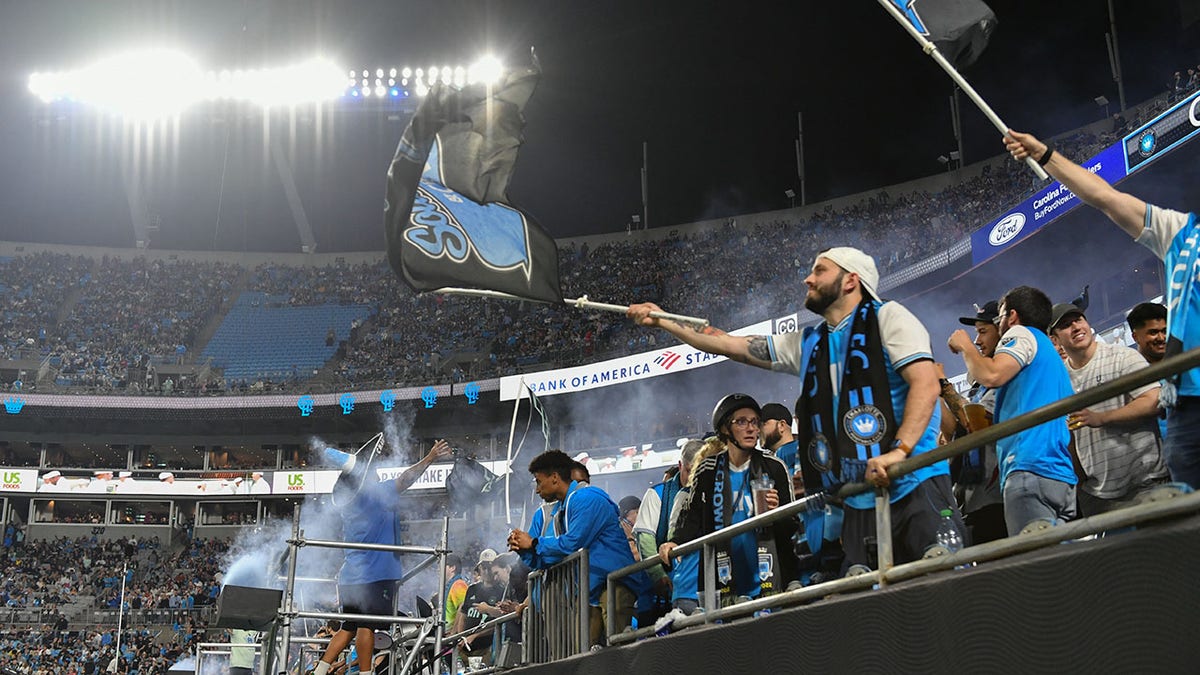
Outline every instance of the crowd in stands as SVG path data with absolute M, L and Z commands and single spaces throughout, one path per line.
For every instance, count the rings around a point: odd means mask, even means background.
M 69 622 L 68 616 L 77 605 L 80 611 L 115 610 L 119 603 L 123 567 L 127 565 L 124 608 L 130 628 L 122 634 L 118 673 L 147 675 L 162 673 L 179 660 L 202 635 L 206 625 L 201 614 L 190 610 L 214 604 L 231 545 L 227 539 L 196 539 L 168 551 L 156 540 L 103 541 L 94 536 L 26 542 L 22 528 L 8 525 L 0 555 L 4 572 L 0 579 L 0 612 L 42 608 L 43 625 L 32 630 L 0 630 L 0 669 L 9 668 L 4 672 L 39 674 L 102 673 L 116 654 L 115 620 L 110 626 L 106 615 L 75 614 Z M 99 624 L 92 630 L 79 630 L 79 625 L 94 617 Z
M 271 305 L 358 304 L 370 307 L 373 315 L 353 327 L 336 355 L 337 386 L 402 386 L 497 377 L 529 368 L 582 363 L 655 347 L 655 338 L 617 318 L 563 307 L 414 294 L 395 277 L 386 262 L 318 267 L 260 266 L 235 286 L 245 269 L 227 263 L 104 259 L 98 262 L 75 256 L 45 253 L 0 261 L 6 285 L 0 285 L 0 360 L 50 357 L 58 386 L 77 391 L 117 391 L 171 394 L 266 392 L 304 388 L 309 373 L 297 373 L 287 378 L 223 381 L 217 373 L 202 382 L 156 375 L 156 364 L 184 362 L 204 346 L 195 342 L 204 325 L 219 321 L 222 304 L 237 292 L 254 292 Z M 1038 185 L 1032 173 L 1014 161 L 993 165 L 938 192 L 920 191 L 891 196 L 885 189 L 839 208 L 829 205 L 804 217 L 786 217 L 748 227 L 730 218 L 725 227 L 648 241 L 615 241 L 592 246 L 567 243 L 560 248 L 560 276 L 565 297 L 584 295 L 613 304 L 652 301 L 676 311 L 703 316 L 720 325 L 739 326 L 796 310 L 795 284 L 780 284 L 781 273 L 802 276 L 817 249 L 847 232 L 877 259 L 884 276 L 947 249 Z M 1091 156 L 1125 130 L 1158 112 L 1167 102 L 1159 100 L 1130 122 L 1119 116 L 1110 133 L 1078 132 L 1056 141 L 1060 153 L 1081 159 Z M 725 265 L 730 246 L 757 264 Z M 789 250 L 790 263 L 763 266 L 759 261 L 777 260 L 779 250 Z

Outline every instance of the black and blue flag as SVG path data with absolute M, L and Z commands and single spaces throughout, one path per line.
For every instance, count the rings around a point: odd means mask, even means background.
M 535 89 L 541 71 L 535 66 L 507 74 L 501 83 L 489 86 L 474 84 L 459 89 L 441 83 L 431 89 L 402 136 L 388 172 L 385 231 L 389 264 L 417 292 L 451 286 L 482 288 L 547 302 L 561 303 L 556 243 L 530 216 L 509 203 L 507 191 L 522 140 L 523 109 Z
M 905 19 L 923 36 L 937 45 L 939 51 L 957 68 L 964 68 L 972 64 L 983 51 L 997 22 L 994 12 L 981 0 L 888 0 L 903 13 Z

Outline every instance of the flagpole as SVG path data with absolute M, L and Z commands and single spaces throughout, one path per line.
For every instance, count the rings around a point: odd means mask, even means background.
M 547 302 L 491 290 L 454 287 L 443 287 L 432 292 L 443 294 L 474 296 L 518 301 Z M 589 309 L 626 314 L 630 306 L 591 301 L 585 295 L 575 299 L 563 299 L 562 304 L 580 309 Z M 650 312 L 649 316 L 661 319 L 666 319 L 703 328 L 708 326 L 710 322 L 706 319 L 675 314 L 666 312 L 655 311 Z
M 1009 128 L 948 60 L 938 51 L 937 47 L 916 29 L 890 0 L 877 0 L 880 5 L 893 16 L 922 47 L 923 51 L 933 59 L 976 105 L 1003 136 L 1007 136 Z M 1047 180 L 1049 176 L 1033 157 L 1027 157 L 1024 162 L 1040 179 Z

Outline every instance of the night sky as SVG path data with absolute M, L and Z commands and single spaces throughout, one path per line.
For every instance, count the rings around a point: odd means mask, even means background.
M 24 87 L 30 71 L 78 66 L 99 55 L 147 41 L 177 45 L 212 70 L 283 65 L 321 52 L 347 68 L 468 63 L 487 51 L 518 64 L 533 46 L 543 65 L 544 78 L 527 111 L 526 143 L 510 193 L 557 237 L 621 230 L 640 206 L 641 143 L 650 143 L 650 224 L 658 226 L 786 207 L 785 189 L 798 189 L 794 149 L 797 112 L 803 111 L 810 203 L 939 172 L 936 157 L 955 149 L 949 117 L 950 82 L 875 2 L 727 2 L 425 1 L 53 2 L 4 3 L 0 13 L 0 182 L 0 240 L 130 246 L 134 235 L 115 157 L 126 140 L 115 122 L 81 109 L 48 121 L 45 108 Z M 297 251 L 298 239 L 254 120 L 213 122 L 211 111 L 193 111 L 181 118 L 179 140 L 160 145 L 145 175 L 152 208 L 164 221 L 154 248 Z M 966 76 L 1010 125 L 1048 136 L 1102 117 L 1096 95 L 1118 101 L 1105 50 L 1106 3 L 997 2 L 990 3 L 1000 20 L 990 46 Z M 381 250 L 383 177 L 403 124 L 336 103 L 324 131 L 301 128 L 293 159 L 298 187 L 322 251 Z M 1182 25 L 1194 3 L 1118 1 L 1114 4 L 1128 103 L 1135 104 L 1162 90 L 1172 71 L 1200 61 L 1198 27 Z M 967 162 L 1000 152 L 997 133 L 963 98 Z

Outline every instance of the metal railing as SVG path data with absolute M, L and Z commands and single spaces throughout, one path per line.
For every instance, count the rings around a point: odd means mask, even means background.
M 587 549 L 580 549 L 549 568 L 532 572 L 528 575 L 528 593 L 529 603 L 523 623 L 523 653 L 525 664 L 546 663 L 588 651 L 590 647 L 589 567 Z
M 878 547 L 877 569 L 865 574 L 836 580 L 717 609 L 715 557 L 716 546 L 742 533 L 746 533 L 824 505 L 827 497 L 822 494 L 805 497 L 673 548 L 671 556 L 676 559 L 694 552 L 701 552 L 705 588 L 700 603 L 707 611 L 675 621 L 675 629 L 814 600 L 834 593 L 868 589 L 976 561 L 989 560 L 1078 537 L 1141 522 L 1200 510 L 1200 494 L 1189 495 L 1164 503 L 1145 504 L 1087 518 L 1030 535 L 1025 534 L 967 548 L 951 555 L 893 566 L 889 491 L 864 482 L 843 485 L 834 498 L 841 499 L 872 490 L 876 490 L 876 532 Z M 931 451 L 917 455 L 889 467 L 887 473 L 891 480 L 923 468 L 1143 386 L 1200 366 L 1200 347 L 1021 415 L 957 439 Z M 616 633 L 611 605 L 616 584 L 622 578 L 662 563 L 656 556 L 611 572 L 608 576 L 609 618 L 606 627 L 611 645 L 626 643 L 651 635 L 654 627 L 644 627 L 632 632 Z
M 295 607 L 295 587 L 297 580 L 297 561 L 299 549 L 306 547 L 384 551 L 405 554 L 417 554 L 427 556 L 402 576 L 397 584 L 402 585 L 436 561 L 439 565 L 439 578 L 445 579 L 448 548 L 449 518 L 444 518 L 440 544 L 436 548 L 428 547 L 356 543 L 338 541 L 306 539 L 300 527 L 301 504 L 297 504 L 293 512 L 292 536 L 287 540 L 290 550 L 286 583 L 277 617 L 263 643 L 270 646 L 265 649 L 259 672 L 263 675 L 271 674 L 278 653 L 285 661 L 289 658 L 292 644 L 309 643 L 312 639 L 292 635 L 292 623 L 296 619 L 348 620 L 390 624 L 391 650 L 388 669 L 390 673 L 409 673 L 416 663 L 417 657 L 426 646 L 432 646 L 432 654 L 441 654 L 445 626 L 442 612 L 435 612 L 427 619 L 398 616 L 394 607 L 391 615 L 373 615 L 307 611 Z M 409 648 L 402 666 L 397 667 L 399 649 Z M 397 626 L 406 626 L 416 630 L 415 634 L 397 634 Z M 440 661 L 433 659 L 434 673 L 441 673 Z

